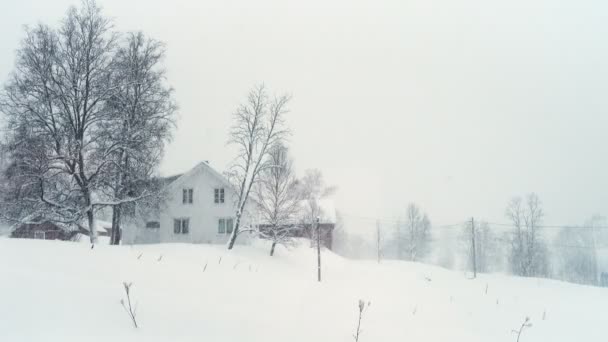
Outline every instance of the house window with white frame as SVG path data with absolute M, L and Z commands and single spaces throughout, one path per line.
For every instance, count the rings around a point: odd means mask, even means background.
M 179 219 L 174 219 L 174 234 L 178 235 L 179 234 L 188 234 L 189 232 L 189 218 L 177 218 Z
M 45 232 L 43 231 L 34 231 L 34 239 L 45 239 Z
M 219 218 L 218 221 L 218 234 L 231 234 L 233 230 L 234 226 L 234 223 L 233 218 Z
M 218 188 L 214 189 L 214 203 L 219 204 L 221 204 L 225 202 L 225 193 L 224 188 Z
M 191 188 L 189 189 L 183 189 L 182 198 L 183 205 L 184 204 L 192 204 L 193 202 L 193 189 Z

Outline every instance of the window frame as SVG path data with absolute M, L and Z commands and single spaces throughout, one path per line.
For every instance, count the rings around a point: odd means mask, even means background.
M 190 230 L 189 228 L 190 228 L 189 222 L 190 222 L 189 218 L 183 218 L 181 222 L 181 233 L 182 235 L 186 235 L 189 234 Z
M 222 235 L 226 234 L 226 222 L 225 218 L 219 218 L 218 221 L 218 234 Z
M 190 218 L 174 218 L 173 231 L 174 235 L 186 235 L 190 233 Z
M 34 230 L 33 238 L 36 239 L 46 240 L 46 232 L 44 231 Z M 41 234 L 42 237 L 38 237 L 41 236 L 38 234 Z
M 230 217 L 225 219 L 226 223 L 226 234 L 232 234 L 232 233 L 234 229 L 234 218 Z M 228 224 L 230 221 L 230 225 Z
M 193 188 L 183 188 L 182 191 L 182 204 L 193 204 Z
M 224 204 L 225 202 L 225 188 L 214 188 L 214 203 L 217 204 Z
M 219 217 L 218 220 L 218 227 L 217 234 L 220 235 L 231 235 L 234 229 L 234 218 L 232 217 Z

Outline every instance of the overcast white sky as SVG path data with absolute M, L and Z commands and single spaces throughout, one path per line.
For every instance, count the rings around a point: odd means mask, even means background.
M 459 0 L 340 1 L 228 0 L 203 1 L 187 0 L 165 1 L 104 0 L 99 2 L 120 31 L 140 30 L 168 44 L 167 70 L 181 108 L 178 128 L 161 167 L 162 174 L 181 173 L 204 159 L 222 171 L 233 156 L 225 145 L 232 112 L 253 84 L 264 81 L 273 91 L 293 94 L 288 122 L 294 132 L 290 142 L 297 169 L 321 168 L 329 182 L 339 187 L 335 205 L 346 215 L 389 218 L 400 216 L 409 201 L 418 202 L 438 225 L 459 222 L 471 216 L 502 222 L 505 204 L 513 196 L 533 191 L 538 193 L 545 206 L 547 224 L 579 223 L 594 213 L 608 214 L 608 19 L 608 6 L 605 1 L 577 0 L 531 0 L 487 1 Z M 21 0 L 0 2 L 0 82 L 10 73 L 24 24 L 56 23 L 75 0 Z

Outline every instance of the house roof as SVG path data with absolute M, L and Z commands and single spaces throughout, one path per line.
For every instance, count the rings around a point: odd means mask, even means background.
M 161 180 L 164 184 L 164 185 L 168 185 L 170 184 L 177 179 L 183 175 L 183 173 L 179 174 L 178 174 L 166 177 L 162 177 Z
M 199 163 L 194 167 L 185 173 L 172 176 L 164 178 L 165 186 L 173 186 L 178 185 L 186 179 L 192 175 L 202 170 L 206 170 L 212 175 L 214 176 L 228 187 L 231 187 L 231 184 L 225 176 L 218 171 L 211 167 L 207 161 L 204 161 Z
M 107 221 L 96 219 L 95 222 L 95 226 L 98 233 L 102 233 L 103 232 L 108 233 L 111 231 L 112 223 Z M 89 228 L 88 224 L 80 225 L 81 231 L 85 231 L 88 232 Z

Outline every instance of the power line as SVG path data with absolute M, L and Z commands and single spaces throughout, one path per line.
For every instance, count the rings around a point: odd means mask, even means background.
M 534 227 L 536 228 L 545 229 L 608 229 L 608 226 L 591 226 L 569 225 L 538 225 Z M 515 228 L 517 226 L 516 225 L 509 223 L 507 223 L 487 222 L 489 225 L 502 226 Z
M 340 216 L 357 219 L 366 220 L 373 222 L 377 222 L 393 224 L 403 224 L 406 220 L 383 218 L 372 217 L 366 216 L 354 215 L 346 213 L 340 212 Z M 433 223 L 432 228 L 435 229 L 461 227 L 466 221 L 450 224 L 434 225 Z
M 340 212 L 340 215 L 345 217 L 364 220 L 368 220 L 371 222 L 377 222 L 395 224 L 403 224 L 405 220 L 402 219 L 384 218 L 356 215 Z M 534 228 L 545 229 L 608 229 L 608 226 L 585 226 L 566 224 L 560 225 L 538 225 Z M 467 220 L 456 223 L 436 225 L 434 223 L 432 226 L 433 229 L 454 228 L 461 228 L 465 224 L 470 223 L 470 220 Z M 486 223 L 490 225 L 508 227 L 514 228 L 517 226 L 511 223 L 497 222 L 492 222 L 481 220 L 480 223 Z

